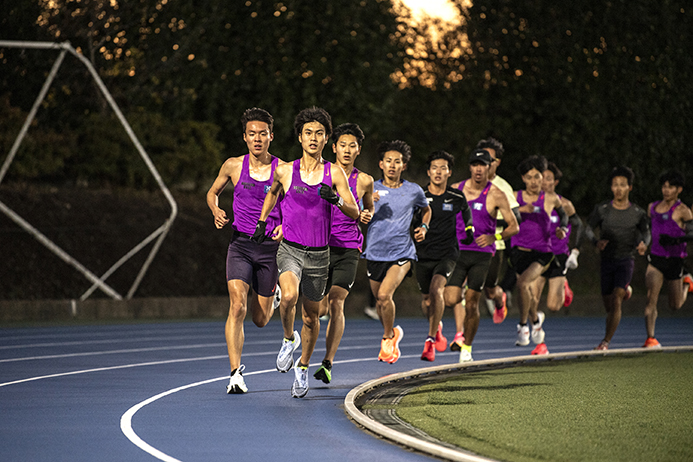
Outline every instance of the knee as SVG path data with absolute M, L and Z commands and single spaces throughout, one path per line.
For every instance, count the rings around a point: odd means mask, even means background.
M 379 292 L 376 297 L 377 304 L 378 303 L 382 305 L 392 301 L 393 299 L 391 294 L 384 292 Z
M 287 307 L 291 307 L 295 306 L 298 300 L 298 292 L 294 289 L 286 289 L 282 288 L 282 294 L 280 302 L 280 306 Z
M 246 304 L 240 301 L 232 301 L 229 310 L 228 318 L 234 320 L 238 322 L 242 322 L 245 318 L 247 313 L 247 309 Z

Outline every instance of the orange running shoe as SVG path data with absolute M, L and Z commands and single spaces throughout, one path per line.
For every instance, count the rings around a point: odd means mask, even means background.
M 453 351 L 460 351 L 462 347 L 462 345 L 464 341 L 464 333 L 462 332 L 457 332 L 453 340 L 450 344 L 450 350 Z
M 493 316 L 493 321 L 495 324 L 499 324 L 503 322 L 507 315 L 507 295 L 504 290 L 502 294 L 503 308 L 497 308 L 496 306 Z
M 394 326 L 394 336 L 392 340 L 392 355 L 389 361 L 390 364 L 394 364 L 399 358 L 401 353 L 399 346 L 400 342 L 403 337 L 403 329 L 399 326 Z
M 688 285 L 688 291 L 689 293 L 693 292 L 693 276 L 690 274 L 685 274 L 683 278 L 683 283 L 684 285 Z
M 427 339 L 424 344 L 424 348 L 423 352 L 421 356 L 421 360 L 433 362 L 435 360 L 436 342 L 429 339 Z
M 544 355 L 549 354 L 548 348 L 547 347 L 545 343 L 540 343 L 535 347 L 531 353 L 531 355 Z
M 574 294 L 568 283 L 567 278 L 564 283 L 564 302 L 563 307 L 567 307 L 572 303 L 574 296 Z
M 645 342 L 643 346 L 643 348 L 660 348 L 662 347 L 660 343 L 658 342 L 656 338 L 652 337 L 648 337 Z
M 442 333 L 443 325 L 442 320 L 439 324 L 438 329 L 436 333 L 435 340 L 435 349 L 440 352 L 442 352 L 446 350 L 447 346 L 447 339 Z

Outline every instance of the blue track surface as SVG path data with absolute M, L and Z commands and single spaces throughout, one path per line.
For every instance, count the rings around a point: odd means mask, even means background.
M 153 460 L 208 461 L 234 460 L 253 461 L 295 460 L 324 462 L 338 457 L 353 461 L 395 460 L 402 461 L 431 460 L 426 456 L 412 453 L 363 432 L 343 412 L 343 400 L 349 390 L 365 381 L 391 373 L 457 361 L 458 353 L 438 353 L 435 364 L 419 360 L 427 330 L 424 319 L 399 319 L 405 333 L 401 346 L 403 357 L 393 366 L 376 361 L 383 329 L 377 321 L 350 318 L 334 365 L 332 383 L 327 386 L 311 377 L 324 354 L 324 321 L 311 368 L 310 390 L 304 399 L 291 399 L 289 391 L 294 374 L 275 371 L 275 359 L 281 340 L 281 325 L 276 317 L 263 330 L 246 323 L 246 341 L 243 358 L 246 382 L 251 392 L 245 395 L 226 395 L 225 390 L 229 369 L 223 334 L 224 321 L 92 326 L 18 328 L 0 328 L 0 459 L 10 461 L 68 460 L 73 461 L 149 461 Z M 552 353 L 592 349 L 603 338 L 604 318 L 549 317 L 544 324 L 547 345 Z M 496 326 L 487 318 L 482 319 L 472 353 L 477 360 L 529 354 L 533 346 L 515 347 L 515 318 Z M 693 317 L 659 318 L 656 335 L 664 346 L 693 345 Z M 643 318 L 624 318 L 612 343 L 612 348 L 639 347 L 645 340 Z M 452 339 L 454 320 L 446 318 L 444 334 Z

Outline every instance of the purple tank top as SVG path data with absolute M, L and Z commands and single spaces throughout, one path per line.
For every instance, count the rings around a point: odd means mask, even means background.
M 332 205 L 320 197 L 319 193 L 320 185 L 308 185 L 301 179 L 300 170 L 301 158 L 293 161 L 293 169 L 291 186 L 286 193 L 282 204 L 283 226 L 284 237 L 289 241 L 305 246 L 316 247 L 323 247 L 328 245 L 331 223 Z M 331 163 L 325 161 L 322 183 L 332 186 Z
M 556 230 L 558 229 L 560 222 L 560 218 L 556 210 L 554 209 L 551 214 L 550 219 L 550 226 L 551 252 L 556 255 L 564 254 L 568 255 L 570 251 L 569 246 L 569 237 L 572 230 L 572 225 L 568 224 L 567 229 L 568 231 L 564 239 L 559 239 L 556 234 Z M 559 194 L 559 200 L 561 197 Z
M 363 243 L 363 236 L 358 225 L 358 220 L 352 219 L 344 214 L 336 206 L 332 206 L 332 227 L 329 242 L 329 246 L 344 248 L 354 248 L 361 251 Z M 357 192 L 357 182 L 359 172 L 355 167 L 348 178 L 349 187 L 357 203 L 359 203 L 359 198 Z
M 467 201 L 472 212 L 472 219 L 475 230 L 474 235 L 475 239 L 484 234 L 495 234 L 496 230 L 496 220 L 495 213 L 493 217 L 488 214 L 486 203 L 489 191 L 492 184 L 489 180 L 481 193 L 476 199 Z M 495 254 L 495 245 L 491 245 L 486 247 L 479 247 L 475 241 L 470 244 L 466 245 L 459 243 L 460 250 L 467 251 L 485 252 Z M 456 225 L 458 242 L 466 237 L 464 221 L 462 217 L 462 212 L 458 212 Z M 463 191 L 467 179 L 458 185 L 459 191 Z
M 657 256 L 671 258 L 685 258 L 687 255 L 687 242 L 683 243 L 664 247 L 660 245 L 659 238 L 661 234 L 666 234 L 675 237 L 682 237 L 686 234 L 672 218 L 675 209 L 682 203 L 678 199 L 669 210 L 663 213 L 658 213 L 655 211 L 656 207 L 661 201 L 653 203 L 650 210 L 652 239 L 650 253 Z
M 519 233 L 511 238 L 511 243 L 513 247 L 522 247 L 539 252 L 546 253 L 551 252 L 550 226 L 550 220 L 544 209 L 545 194 L 542 190 L 537 201 L 533 203 L 536 211 L 532 213 L 521 212 L 521 221 Z M 526 204 L 522 196 L 522 191 L 517 191 L 517 200 L 520 207 Z
M 274 173 L 279 161 L 277 157 L 272 156 L 271 167 L 271 173 L 268 180 L 262 181 L 255 180 L 250 176 L 249 169 L 249 154 L 243 157 L 241 173 L 238 181 L 234 188 L 233 197 L 233 211 L 234 217 L 233 226 L 237 231 L 251 235 L 255 232 L 256 225 L 261 212 L 265 197 L 271 186 L 273 181 Z M 268 234 L 281 223 L 281 209 L 278 202 L 266 220 Z

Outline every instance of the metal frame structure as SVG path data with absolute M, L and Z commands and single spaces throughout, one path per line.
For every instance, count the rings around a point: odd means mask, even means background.
M 0 47 L 26 49 L 60 50 L 60 52 L 29 113 L 9 153 L 0 169 L 0 183 L 2 182 L 22 142 L 64 59 L 68 51 L 84 64 L 118 118 L 141 157 L 144 161 L 170 205 L 171 213 L 162 225 L 117 261 L 100 278 L 57 245 L 0 200 L 0 210 L 55 254 L 82 274 L 93 284 L 80 298 L 81 301 L 85 300 L 98 288 L 114 299 L 120 300 L 124 297 L 105 282 L 118 268 L 149 244 L 154 241 L 149 254 L 125 297 L 127 299 L 132 298 L 171 227 L 178 211 L 177 205 L 172 195 L 126 119 L 91 62 L 73 48 L 69 42 L 56 43 L 52 42 L 33 42 L 0 40 Z

